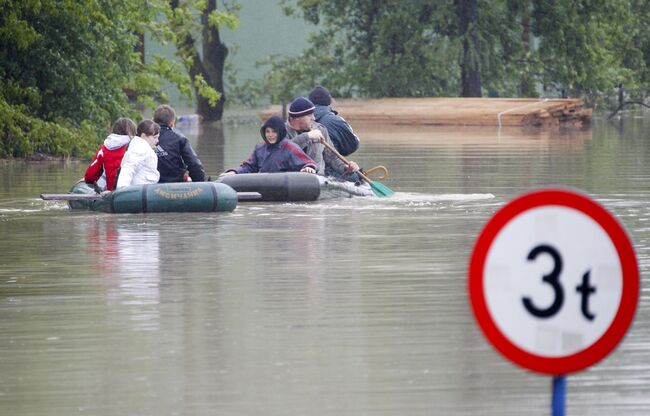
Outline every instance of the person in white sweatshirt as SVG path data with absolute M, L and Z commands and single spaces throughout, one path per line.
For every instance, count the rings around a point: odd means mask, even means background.
M 133 185 L 140 185 L 156 183 L 159 181 L 160 174 L 157 168 L 158 160 L 157 155 L 153 150 L 159 142 L 160 126 L 152 120 L 143 120 L 137 127 L 137 134 L 131 141 L 126 151 L 122 160 L 117 182 L 117 189 Z

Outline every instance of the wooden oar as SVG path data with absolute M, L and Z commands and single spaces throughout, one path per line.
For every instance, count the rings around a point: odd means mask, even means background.
M 261 193 L 257 192 L 237 192 L 238 201 L 245 201 L 260 200 L 262 197 Z
M 372 181 L 363 173 L 360 171 L 355 172 L 365 181 L 370 185 L 371 189 L 376 196 L 380 197 L 393 195 L 395 192 L 383 184 L 377 181 Z M 331 145 L 324 139 L 320 139 L 320 142 L 328 149 L 333 153 L 342 161 L 349 166 L 350 162 L 343 156 Z
M 66 194 L 40 194 L 41 199 L 46 200 L 74 201 L 89 200 L 98 200 L 103 198 L 103 196 L 99 194 L 79 194 L 70 193 Z M 258 200 L 262 198 L 261 194 L 257 192 L 237 192 L 237 196 L 239 201 L 245 201 Z
M 98 194 L 78 194 L 71 193 L 67 194 L 40 194 L 41 199 L 46 200 L 58 200 L 67 201 L 88 200 L 97 200 L 102 199 L 102 195 Z

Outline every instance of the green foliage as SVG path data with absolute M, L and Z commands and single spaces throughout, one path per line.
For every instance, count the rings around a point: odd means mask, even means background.
M 200 95 L 207 99 L 212 106 L 216 105 L 216 104 L 221 97 L 221 93 L 220 93 L 210 86 L 208 84 L 202 75 L 199 74 L 194 77 L 194 85 L 199 95 Z
M 119 53 L 121 48 L 132 47 L 127 38 L 116 34 L 126 31 L 119 22 L 113 23 L 110 14 L 105 13 L 97 2 L 24 1 L 6 3 L 0 18 L 0 83 L 2 87 L 2 155 L 26 155 L 34 151 L 68 155 L 83 152 L 84 146 L 77 146 L 72 138 L 87 132 L 86 125 L 104 126 L 109 119 L 128 112 L 127 101 L 117 82 L 128 67 L 129 54 Z
M 0 144 L 0 158 L 15 157 L 25 157 L 37 153 L 67 156 L 76 156 L 88 154 L 94 150 L 94 143 L 83 138 L 87 137 L 94 137 L 95 131 L 89 123 L 83 122 L 78 126 L 71 126 L 68 120 L 60 119 L 49 122 L 30 115 L 25 110 L 25 106 L 12 106 L 0 95 L 0 136 L 2 140 Z
M 300 0 L 297 4 L 306 20 L 323 25 L 322 31 L 312 36 L 310 48 L 297 57 L 285 59 L 269 58 L 266 62 L 270 67 L 270 73 L 266 80 L 273 99 L 285 99 L 310 90 L 316 83 L 322 83 L 338 96 L 358 95 L 371 97 L 392 96 L 423 96 L 447 94 L 458 86 L 458 75 L 454 69 L 454 62 L 459 50 L 459 43 L 444 32 L 449 28 L 446 21 L 453 9 L 450 1 L 442 0 L 435 1 L 361 0 L 348 1 Z M 434 31 L 435 26 L 443 30 Z
M 182 73 L 179 65 L 156 55 L 145 63 L 142 51 L 145 32 L 161 43 L 176 42 L 178 33 L 190 33 L 198 27 L 196 15 L 189 6 L 172 11 L 168 0 L 89 0 L 71 1 L 49 0 L 0 1 L 3 7 L 0 22 L 0 157 L 25 156 L 37 152 L 69 156 L 89 156 L 106 134 L 108 128 L 116 118 L 127 116 L 137 119 L 136 104 L 151 108 L 168 99 L 160 88 L 166 82 L 172 82 L 184 94 L 191 97 L 193 88 L 214 103 L 220 94 L 203 79 L 191 79 Z M 238 20 L 226 12 L 210 14 L 210 24 L 234 27 Z M 173 16 L 174 21 L 172 26 L 162 16 Z M 130 102 L 128 97 L 136 97 L 138 102 Z M 200 8 L 202 2 L 192 2 Z
M 597 2 L 587 0 L 573 1 L 555 1 L 541 0 L 535 2 L 533 14 L 535 19 L 534 32 L 540 39 L 540 45 L 536 52 L 536 59 L 543 63 L 545 69 L 541 76 L 541 80 L 544 84 L 567 89 L 571 96 L 610 89 L 630 74 L 630 69 L 623 65 L 624 54 L 632 44 L 632 37 L 630 32 L 620 29 L 634 24 L 628 0 L 612 0 Z
M 219 10 L 214 10 L 209 14 L 208 21 L 209 25 L 214 28 L 225 27 L 231 30 L 233 30 L 237 28 L 239 24 L 239 19 L 235 14 L 228 12 L 223 12 Z
M 478 30 L 481 49 L 479 56 L 483 88 L 489 91 L 498 91 L 501 96 L 515 96 L 519 94 L 519 82 L 524 75 L 534 70 L 530 60 L 526 59 L 522 39 L 522 31 L 519 8 L 524 6 L 520 4 L 526 2 L 519 0 L 512 1 L 497 1 L 493 2 L 483 1 L 478 1 Z
M 650 93 L 650 1 L 646 0 L 631 0 L 629 12 L 632 17 L 631 21 L 619 29 L 625 31 L 629 37 L 628 42 L 626 45 L 617 44 L 613 47 L 623 54 L 622 62 L 624 67 L 628 70 L 622 78 L 616 81 L 622 83 L 631 94 L 632 98 L 637 99 L 645 99 Z
M 355 95 L 368 97 L 457 95 L 460 90 L 461 35 L 454 0 L 350 0 L 283 0 L 282 4 L 288 14 L 301 17 L 321 28 L 311 39 L 311 46 L 298 57 L 284 59 L 272 57 L 264 62 L 270 69 L 264 88 L 275 101 L 305 93 L 316 83 L 324 84 L 339 96 Z M 479 60 L 483 89 L 510 96 L 542 93 L 542 88 L 550 94 L 559 94 L 562 89 L 572 96 L 593 97 L 613 92 L 616 85 L 622 83 L 637 96 L 646 96 L 650 79 L 650 0 L 477 0 L 479 49 L 469 51 Z M 524 45 L 524 27 L 528 23 L 532 28 L 529 48 Z

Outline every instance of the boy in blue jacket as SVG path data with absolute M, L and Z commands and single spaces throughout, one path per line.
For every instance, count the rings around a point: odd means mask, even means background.
M 257 144 L 251 156 L 236 169 L 227 170 L 224 174 L 258 173 L 256 172 L 264 173 L 300 171 L 302 172 L 315 173 L 315 163 L 295 144 L 291 141 L 287 139 L 287 132 L 283 120 L 277 116 L 273 116 L 264 123 L 260 130 L 264 143 Z

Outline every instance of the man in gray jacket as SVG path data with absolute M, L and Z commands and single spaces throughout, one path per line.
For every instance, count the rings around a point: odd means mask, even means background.
M 348 166 L 332 152 L 323 145 L 320 141 L 321 139 L 332 145 L 327 129 L 322 125 L 315 122 L 314 112 L 315 108 L 314 104 L 306 98 L 302 97 L 298 97 L 290 104 L 288 119 L 286 123 L 287 132 L 290 139 L 296 144 L 315 162 L 317 173 L 321 175 L 325 174 L 326 167 L 335 173 L 339 178 L 349 180 L 356 180 L 356 175 L 350 175 L 359 170 L 359 166 L 351 160 Z

